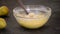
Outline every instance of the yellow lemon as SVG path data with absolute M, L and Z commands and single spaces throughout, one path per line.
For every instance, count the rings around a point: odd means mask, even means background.
M 1 6 L 0 9 L 0 16 L 4 16 L 8 14 L 8 10 L 9 11 L 7 6 Z
M 1 29 L 5 28 L 7 24 L 6 25 L 6 21 L 2 18 L 0 18 L 0 29 Z

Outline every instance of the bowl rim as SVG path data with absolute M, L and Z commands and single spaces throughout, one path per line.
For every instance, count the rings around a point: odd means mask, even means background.
M 47 6 L 43 5 L 24 5 L 27 6 L 43 6 L 49 8 L 49 9 L 51 13 L 51 8 Z M 17 16 L 18 17 L 28 19 L 41 19 L 39 18 L 28 18 Z M 20 6 L 18 6 L 13 9 L 13 14 L 16 13 L 15 10 L 16 8 L 20 8 Z M 50 13 L 50 15 L 49 18 L 51 15 Z

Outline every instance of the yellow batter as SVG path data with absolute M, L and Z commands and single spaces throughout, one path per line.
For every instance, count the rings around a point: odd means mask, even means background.
M 42 26 L 47 22 L 48 18 L 49 17 L 45 17 L 45 15 L 40 15 L 42 14 L 38 15 L 37 15 L 33 13 L 29 13 L 28 15 L 24 15 L 24 16 L 19 14 L 20 17 L 17 17 L 16 18 L 19 24 L 27 28 L 38 28 Z M 25 17 L 23 18 L 19 18 L 21 17 Z M 17 13 L 16 15 L 18 16 Z

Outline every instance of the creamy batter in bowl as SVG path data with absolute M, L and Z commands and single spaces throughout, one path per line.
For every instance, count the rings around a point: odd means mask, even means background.
M 51 8 L 45 6 L 39 5 L 25 5 L 25 7 L 29 14 L 26 14 L 24 10 L 25 9 L 20 8 L 22 7 L 17 7 L 13 9 L 13 14 L 19 24 L 24 27 L 28 28 L 33 29 L 41 27 L 45 24 L 46 24 L 48 20 L 51 15 Z

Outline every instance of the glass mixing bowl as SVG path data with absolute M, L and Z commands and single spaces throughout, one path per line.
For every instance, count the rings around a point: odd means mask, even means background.
M 34 15 L 39 15 L 40 17 L 41 18 L 36 17 L 38 18 L 27 18 L 19 16 L 19 15 L 23 14 L 26 15 L 25 11 L 23 11 L 25 10 L 20 7 L 17 7 L 13 9 L 13 14 L 16 19 L 18 23 L 19 24 L 24 27 L 28 28 L 33 29 L 41 27 L 45 24 L 46 24 L 48 20 L 51 15 L 51 8 L 41 5 L 25 5 L 25 9 L 29 12 L 27 13 L 31 13 L 31 12 L 36 14 Z

